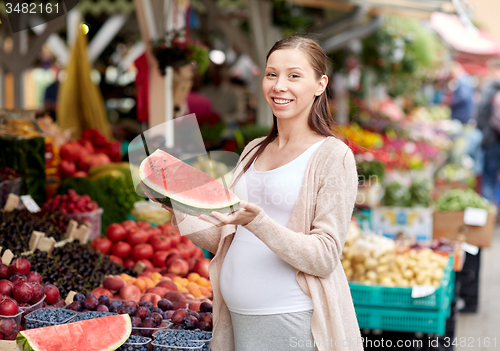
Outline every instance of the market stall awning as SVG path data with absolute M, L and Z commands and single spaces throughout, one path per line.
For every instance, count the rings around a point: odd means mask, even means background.
M 326 8 L 349 11 L 356 6 L 366 6 L 370 15 L 388 15 L 408 17 L 423 19 L 427 20 L 431 18 L 432 13 L 437 11 L 449 13 L 455 13 L 456 9 L 452 0 L 287 0 L 300 5 L 310 7 Z
M 431 23 L 433 27 L 448 44 L 458 51 L 478 55 L 500 55 L 500 43 L 494 39 L 484 31 L 467 29 L 456 15 L 441 13 L 433 13 L 431 19 Z

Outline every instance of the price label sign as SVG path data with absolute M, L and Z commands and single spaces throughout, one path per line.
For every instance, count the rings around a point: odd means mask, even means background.
M 20 197 L 21 200 L 24 205 L 28 210 L 28 211 L 32 213 L 36 213 L 40 211 L 41 210 L 39 206 L 34 200 L 31 195 L 25 195 Z
M 466 252 L 472 255 L 477 255 L 479 251 L 479 248 L 476 246 L 464 242 L 461 244 L 461 248 Z
M 419 298 L 431 295 L 437 290 L 434 286 L 418 285 L 414 285 L 412 288 L 412 295 L 411 293 L 412 298 Z
M 464 212 L 464 222 L 466 225 L 477 226 L 481 226 L 481 227 L 486 225 L 488 213 L 487 211 L 483 209 L 473 208 L 466 208 Z

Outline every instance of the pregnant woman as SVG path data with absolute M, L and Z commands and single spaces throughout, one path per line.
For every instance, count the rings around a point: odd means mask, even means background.
M 335 123 L 329 110 L 325 91 L 328 83 L 326 55 L 315 41 L 301 37 L 289 37 L 276 43 L 268 54 L 262 88 L 273 113 L 274 125 L 268 136 L 251 141 L 245 148 L 236 167 L 230 188 L 241 200 L 239 210 L 229 215 L 213 212 L 213 217 L 203 215 L 197 218 L 166 207 L 173 215 L 173 225 L 194 242 L 215 255 L 210 264 L 209 271 L 213 289 L 214 323 L 212 351 L 362 350 L 363 347 L 347 280 L 340 260 L 357 193 L 357 175 L 354 157 L 350 149 L 332 133 Z

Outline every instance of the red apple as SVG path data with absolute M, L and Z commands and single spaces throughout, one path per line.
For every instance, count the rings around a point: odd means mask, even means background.
M 16 274 L 27 275 L 30 271 L 31 267 L 30 263 L 27 259 L 21 258 L 17 258 L 12 262 L 10 266 L 10 270 L 12 274 Z
M 29 272 L 27 276 L 27 280 L 30 282 L 35 282 L 41 284 L 42 284 L 42 277 L 38 272 L 32 271 L 33 272 Z
M 59 299 L 60 295 L 60 293 L 57 287 L 51 284 L 45 286 L 44 291 L 45 296 L 46 294 L 45 302 L 49 305 L 51 305 L 57 303 Z
M 10 298 L 7 298 L 0 303 L 0 315 L 3 316 L 13 316 L 17 314 L 18 312 L 18 305 L 16 301 Z
M 4 280 L 0 280 L 0 294 L 1 294 L 5 296 L 12 296 L 13 289 L 14 287 L 14 283 L 11 282 L 11 281 L 3 279 Z
M 0 264 L 0 279 L 9 279 L 11 272 L 9 266 L 8 266 L 4 264 Z
M 32 299 L 33 295 L 33 288 L 30 282 L 26 281 L 24 282 L 19 282 L 16 284 L 14 286 L 12 295 L 18 303 L 25 302 L 27 302 L 26 303 Z
M 33 295 L 30 301 L 28 301 L 32 304 L 35 304 L 44 298 L 44 287 L 43 285 L 36 282 L 33 282 L 29 284 L 31 284 L 33 289 Z

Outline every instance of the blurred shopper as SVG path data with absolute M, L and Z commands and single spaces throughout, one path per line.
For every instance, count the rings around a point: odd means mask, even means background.
M 497 176 L 500 166 L 500 128 L 495 127 L 500 116 L 500 95 L 497 94 L 500 92 L 500 58 L 494 58 L 489 63 L 492 80 L 486 84 L 481 93 L 481 99 L 477 111 L 477 122 L 478 128 L 482 131 L 483 135 L 482 145 L 484 152 L 484 164 L 482 184 L 482 195 L 489 200 L 498 205 L 498 200 L 495 194 L 495 185 L 497 180 Z
M 244 89 L 237 85 L 231 82 L 230 75 L 227 66 L 215 66 L 209 84 L 201 89 L 200 88 L 200 93 L 209 98 L 212 102 L 212 107 L 218 114 L 223 122 L 234 128 L 238 123 L 242 123 L 246 121 L 247 114 L 246 110 L 247 104 Z
M 464 70 L 461 64 L 457 62 L 453 62 L 452 65 L 450 75 L 452 86 L 454 87 L 452 100 L 450 104 L 451 112 L 451 120 L 458 120 L 464 124 L 467 124 L 471 118 L 474 105 L 473 101 L 474 87 L 471 76 Z

